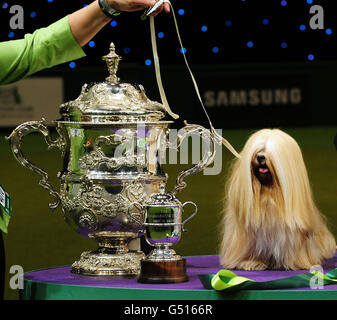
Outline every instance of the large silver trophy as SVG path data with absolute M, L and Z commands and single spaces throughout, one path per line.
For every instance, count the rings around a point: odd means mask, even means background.
M 132 203 L 144 204 L 153 193 L 158 193 L 160 185 L 165 185 L 168 176 L 162 170 L 160 156 L 163 151 L 170 146 L 168 139 L 170 121 L 161 120 L 165 117 L 165 109 L 162 104 L 149 100 L 142 86 L 121 82 L 116 75 L 120 58 L 115 52 L 115 47 L 111 43 L 109 55 L 103 57 L 107 64 L 110 76 L 104 82 L 83 86 L 79 97 L 60 106 L 61 119 L 55 122 L 59 138 L 53 140 L 44 120 L 27 122 L 17 127 L 8 138 L 15 157 L 23 166 L 41 175 L 40 185 L 48 191 L 56 200 L 48 206 L 54 209 L 61 204 L 64 217 L 67 223 L 83 236 L 95 239 L 100 247 L 95 251 L 82 253 L 81 258 L 72 265 L 72 272 L 90 275 L 134 275 L 139 273 L 141 260 L 145 255 L 139 250 L 129 250 L 127 242 L 140 236 L 142 228 L 136 221 L 145 219 L 137 208 L 130 211 L 131 219 L 127 211 Z M 63 169 L 57 174 L 60 181 L 60 192 L 55 191 L 48 181 L 48 174 L 25 158 L 21 150 L 22 138 L 33 132 L 42 133 L 49 148 L 58 148 L 62 151 Z M 180 173 L 172 193 L 176 194 L 186 186 L 184 178 L 192 174 L 198 173 L 213 161 L 215 146 L 210 131 L 198 125 L 185 125 L 178 133 L 176 143 L 177 147 L 185 137 L 192 133 L 198 134 L 209 141 L 209 150 L 204 153 L 200 162 L 191 168 Z

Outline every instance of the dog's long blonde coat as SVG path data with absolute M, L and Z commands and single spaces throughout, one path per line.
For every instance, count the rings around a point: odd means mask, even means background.
M 226 268 L 232 269 L 259 270 L 268 268 L 285 269 L 310 269 L 313 265 L 321 264 L 323 260 L 332 256 L 336 248 L 335 240 L 325 224 L 324 219 L 315 205 L 313 199 L 307 172 L 300 149 L 295 140 L 283 131 L 276 129 L 263 129 L 252 135 L 247 142 L 241 154 L 241 158 L 236 160 L 227 188 L 227 193 L 224 219 L 222 224 L 220 253 L 221 257 L 221 264 Z M 273 186 L 263 186 L 255 176 L 252 169 L 252 159 L 260 152 L 264 152 L 268 166 L 273 178 Z

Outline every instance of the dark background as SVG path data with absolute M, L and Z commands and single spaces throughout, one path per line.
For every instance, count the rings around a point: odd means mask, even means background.
M 288 0 L 285 6 L 281 5 L 281 0 L 258 1 L 254 0 L 232 0 L 208 2 L 181 0 L 171 1 L 175 10 L 183 41 L 189 61 L 194 64 L 207 64 L 257 62 L 287 62 L 291 61 L 306 62 L 309 54 L 313 54 L 316 61 L 327 61 L 336 59 L 337 48 L 335 44 L 336 36 L 336 19 L 332 8 L 333 2 L 325 0 Z M 109 43 L 113 40 L 118 46 L 119 51 L 124 55 L 125 62 L 143 65 L 146 59 L 152 59 L 148 21 L 140 20 L 141 11 L 134 13 L 124 13 L 116 18 L 117 26 L 113 27 L 108 26 L 94 38 L 95 47 L 86 47 L 88 58 L 77 63 L 78 66 L 99 66 L 100 62 L 96 57 L 107 50 Z M 0 1 L 0 36 L 2 41 L 8 40 L 8 34 L 13 31 L 14 35 L 13 39 L 22 38 L 26 32 L 32 32 L 36 29 L 45 26 L 91 2 L 82 0 L 63 1 L 57 0 L 51 2 L 47 0 L 19 1 Z M 158 44 L 161 62 L 165 64 L 179 64 L 183 62 L 171 15 L 161 14 L 156 19 L 156 25 L 157 33 L 164 32 L 164 38 L 158 38 Z M 25 11 L 25 21 L 24 30 L 12 30 L 9 26 L 9 7 L 14 4 L 22 5 Z M 309 26 L 310 15 L 309 11 L 310 7 L 317 4 L 324 8 L 324 30 L 311 30 Z M 220 49 L 218 53 L 213 53 L 212 49 L 216 46 Z M 300 25 L 306 25 L 306 31 L 300 31 Z M 326 35 L 326 29 L 332 29 L 332 34 Z M 246 46 L 249 41 L 253 42 L 253 48 Z M 201 30 L 201 26 L 207 26 L 206 33 Z M 283 42 L 287 42 L 287 48 L 280 47 Z M 130 48 L 129 54 L 124 52 L 124 48 Z M 184 15 L 179 15 L 180 9 L 184 9 Z M 8 8 L 3 8 L 7 2 Z
M 274 101 L 266 106 L 261 103 L 255 106 L 245 105 L 220 105 L 207 109 L 215 126 L 219 128 L 238 128 L 282 126 L 335 125 L 337 120 L 337 110 L 335 104 L 337 97 L 335 82 L 337 71 L 336 20 L 334 16 L 331 1 L 323 0 L 289 0 L 285 2 L 278 0 L 261 1 L 253 0 L 231 0 L 211 3 L 181 0 L 172 2 L 176 13 L 187 58 L 199 85 L 202 97 L 206 91 L 225 91 L 229 96 L 232 89 L 237 93 L 243 90 L 248 94 L 250 89 L 265 90 L 300 88 L 302 95 L 301 103 L 295 106 L 289 103 L 279 104 Z M 143 84 L 149 97 L 154 100 L 160 100 L 155 77 L 153 63 L 146 65 L 145 60 L 153 61 L 148 20 L 140 20 L 141 12 L 135 13 L 123 13 L 114 20 L 115 26 L 107 25 L 93 40 L 92 46 L 84 46 L 87 57 L 76 61 L 76 68 L 70 68 L 68 63 L 40 73 L 39 76 L 62 76 L 65 82 L 64 89 L 64 100 L 69 101 L 77 97 L 84 82 L 102 81 L 107 74 L 106 69 L 101 57 L 108 52 L 108 48 L 111 41 L 115 42 L 117 53 L 124 57 L 119 70 L 120 79 Z M 156 19 L 156 32 L 164 86 L 172 110 L 188 121 L 208 125 L 196 95 L 181 52 L 173 22 L 172 15 L 162 13 Z M 0 1 L 0 40 L 19 39 L 26 33 L 47 25 L 91 2 L 78 0 L 66 2 L 57 0 L 38 0 L 36 1 Z M 21 4 L 25 11 L 25 30 L 9 30 L 9 7 L 14 4 Z M 324 8 L 324 30 L 312 30 L 309 25 L 310 17 L 310 7 L 317 4 Z M 218 47 L 218 52 L 213 52 L 214 47 Z M 207 31 L 202 31 L 202 27 L 207 27 Z M 159 33 L 163 33 L 164 37 L 158 37 Z

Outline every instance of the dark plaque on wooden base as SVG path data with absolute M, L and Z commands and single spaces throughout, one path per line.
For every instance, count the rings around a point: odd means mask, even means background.
M 168 261 L 151 261 L 141 260 L 141 271 L 137 282 L 146 283 L 177 283 L 184 282 L 188 281 L 188 277 L 186 274 L 186 259 L 180 259 L 182 260 Z

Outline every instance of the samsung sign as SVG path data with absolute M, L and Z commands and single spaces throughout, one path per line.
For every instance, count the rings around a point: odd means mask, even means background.
M 204 92 L 203 96 L 203 100 L 206 107 L 221 107 L 244 106 L 261 106 L 284 105 L 297 105 L 302 103 L 302 92 L 301 88 L 294 87 L 294 88 L 261 89 L 237 90 L 208 90 Z
M 269 127 L 282 126 L 303 125 L 312 123 L 312 115 L 309 96 L 310 92 L 308 82 L 308 77 L 302 73 L 278 73 L 276 68 L 269 68 L 262 73 L 254 68 L 249 68 L 230 73 L 223 70 L 223 72 L 219 66 L 218 70 L 212 70 L 213 74 L 209 71 L 204 73 L 200 73 L 198 77 L 202 100 L 215 124 L 214 125 L 219 128 L 242 127 Z

